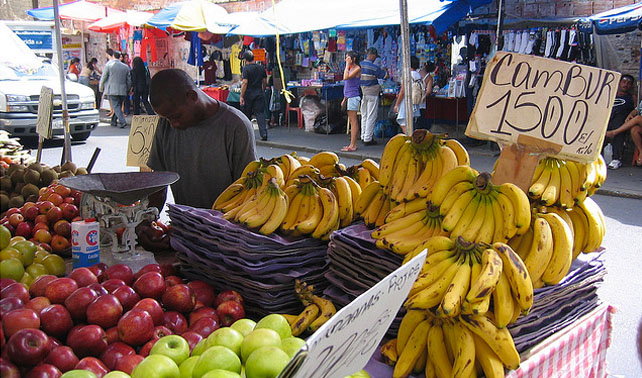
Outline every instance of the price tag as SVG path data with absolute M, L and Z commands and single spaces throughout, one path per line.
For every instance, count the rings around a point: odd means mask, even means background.
M 41 87 L 41 91 L 39 99 L 37 119 L 36 122 L 36 131 L 42 138 L 49 139 L 53 137 L 52 126 L 53 93 L 52 89 L 44 86 Z
M 64 125 L 63 120 L 61 119 L 53 119 L 52 124 L 52 129 L 62 129 Z
M 526 144 L 539 149 L 546 154 L 582 162 L 589 162 L 596 159 L 601 150 L 608 122 L 619 84 L 620 74 L 612 71 L 561 61 L 507 52 L 497 52 L 487 66 L 480 92 L 465 134 L 480 139 L 487 139 L 507 144 L 516 143 Z
M 158 115 L 133 115 L 128 144 L 126 166 L 143 167 L 147 167 L 147 161 L 150 153 L 155 132 L 160 119 Z
M 427 251 L 424 251 L 385 278 L 339 311 L 315 333 L 306 340 L 306 345 L 284 370 L 279 377 L 316 378 L 327 378 L 344 377 L 360 370 L 364 367 L 380 343 L 402 304 L 405 300 L 425 261 Z

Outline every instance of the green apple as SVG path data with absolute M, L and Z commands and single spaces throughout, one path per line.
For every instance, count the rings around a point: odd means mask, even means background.
M 0 261 L 0 278 L 9 278 L 19 282 L 24 274 L 25 273 L 24 266 L 21 260 L 17 258 L 10 258 Z
M 271 329 L 265 328 L 260 328 L 253 331 L 245 337 L 241 346 L 241 352 L 242 360 L 245 362 L 252 352 L 260 347 L 269 346 L 281 347 L 281 338 L 277 332 Z
M 170 358 L 161 354 L 154 354 L 148 356 L 135 367 L 131 375 L 132 378 L 146 378 L 150 377 L 159 378 L 180 378 L 180 374 L 179 369 L 175 362 Z
M 304 340 L 300 338 L 296 337 L 290 337 L 282 340 L 281 349 L 287 353 L 291 358 L 306 344 Z
M 291 359 L 288 354 L 278 347 L 272 346 L 268 346 L 259 348 L 253 351 L 245 362 L 245 372 L 247 378 L 276 378 L 289 362 Z
M 238 331 L 230 327 L 224 327 L 216 330 L 209 335 L 206 339 L 206 348 L 218 345 L 223 346 L 228 348 L 234 352 L 240 357 L 241 353 L 241 345 L 245 337 Z
M 293 336 L 292 335 L 291 327 L 287 320 L 283 315 L 279 314 L 271 314 L 264 317 L 256 324 L 255 329 L 259 329 L 266 328 L 271 329 L 275 331 L 280 335 L 281 339 Z
M 345 378 L 370 378 L 370 374 L 364 370 L 361 370 L 357 372 Z
M 205 374 L 202 378 L 241 378 L 241 375 L 236 373 L 220 369 L 214 369 Z
M 243 336 L 244 337 L 248 335 L 255 328 L 256 324 L 256 322 L 252 320 L 247 318 L 242 318 L 244 319 L 240 319 L 233 323 L 230 327 L 240 332 Z
M 197 344 L 192 351 L 191 356 L 200 356 L 207 348 L 207 339 L 205 338 L 200 341 Z
M 202 353 L 193 369 L 192 376 L 194 378 L 200 378 L 208 372 L 215 369 L 226 370 L 240 374 L 241 370 L 241 361 L 237 355 L 231 350 L 222 346 L 214 346 L 209 348 L 204 352 Z
M 103 376 L 103 378 L 130 378 L 130 375 L 127 374 L 121 371 L 113 370 L 115 371 L 112 371 Z
M 191 378 L 192 376 L 193 370 L 200 356 L 192 356 L 187 359 L 181 363 L 179 367 L 180 375 L 181 378 Z
M 182 337 L 178 335 L 168 335 L 159 339 L 153 346 L 150 351 L 150 355 L 157 354 L 165 355 L 173 360 L 178 365 L 179 365 L 190 356 L 190 351 L 188 342 Z
M 60 378 L 97 378 L 96 374 L 88 370 L 74 369 L 75 370 L 70 370 L 62 374 Z

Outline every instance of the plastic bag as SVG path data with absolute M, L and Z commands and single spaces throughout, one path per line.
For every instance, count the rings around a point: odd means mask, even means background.
M 611 143 L 609 143 L 604 147 L 603 151 L 603 155 L 605 162 L 607 165 L 612 161 L 613 157 L 613 147 Z
M 269 111 L 272 112 L 276 112 L 280 111 L 281 107 L 280 95 L 278 91 L 272 87 L 271 94 L 269 105 Z
M 394 123 L 389 120 L 380 120 L 375 124 L 374 131 L 374 136 L 377 138 L 389 138 L 395 136 L 399 131 L 398 124 Z

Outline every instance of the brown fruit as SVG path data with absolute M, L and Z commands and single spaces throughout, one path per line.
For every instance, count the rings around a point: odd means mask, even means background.
M 24 182 L 28 184 L 32 184 L 36 185 L 40 183 L 40 172 L 31 169 L 27 169 L 25 172 L 24 177 Z
M 83 167 L 78 167 L 80 168 L 77 168 L 75 175 L 84 175 L 88 174 L 88 173 L 87 169 Z
M 39 192 L 39 188 L 35 185 L 33 183 L 29 183 L 24 186 L 21 191 L 22 196 L 26 199 L 27 198 L 33 195 L 37 197 Z M 39 173 L 38 175 L 38 181 L 39 179 Z M 32 172 L 36 172 L 34 171 L 29 171 Z
M 38 173 L 42 173 L 43 169 L 44 169 L 42 165 L 42 164 L 35 162 L 37 163 L 33 163 L 28 166 L 29 169 L 37 171 Z
M 46 170 L 45 168 L 41 174 L 40 178 L 42 185 L 46 186 L 50 185 L 52 181 L 58 179 L 58 174 L 54 169 L 48 168 Z
M 24 202 L 24 197 L 21 195 L 16 195 L 9 200 L 9 208 L 17 207 L 16 208 L 22 207 L 25 201 Z
M 61 171 L 63 172 L 66 171 L 69 171 L 75 175 L 77 168 L 76 164 L 70 161 L 66 161 L 61 167 Z
M 23 168 L 19 168 L 13 171 L 10 176 L 12 181 L 14 185 L 18 183 L 24 183 L 24 179 L 25 169 Z

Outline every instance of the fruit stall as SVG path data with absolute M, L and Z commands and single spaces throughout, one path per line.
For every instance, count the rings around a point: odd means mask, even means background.
M 417 129 L 410 135 L 397 134 L 387 142 L 379 162 L 367 159 L 354 166 L 345 166 L 334 152 L 324 151 L 307 158 L 293 153 L 249 163 L 241 175 L 207 210 L 170 204 L 168 227 L 158 220 L 158 212 L 147 207 L 147 195 L 177 179 L 163 172 L 127 174 L 132 176 L 89 174 L 74 166 L 50 167 L 7 160 L 2 170 L 4 196 L 0 229 L 0 273 L 2 278 L 0 371 L 3 377 L 265 377 L 289 376 L 366 377 L 539 377 L 566 370 L 572 376 L 604 376 L 613 308 L 599 300 L 597 291 L 606 274 L 601 246 L 606 231 L 604 215 L 591 197 L 604 182 L 608 171 L 599 153 L 575 155 L 564 149 L 541 149 L 521 154 L 506 142 L 493 172 L 479 172 L 471 167 L 468 152 L 457 140 Z M 88 262 L 73 256 L 77 243 L 70 229 L 95 220 L 100 231 L 100 263 Z M 55 172 L 57 177 L 43 179 L 42 172 Z M 475 136 L 488 136 L 478 124 Z M 586 118 L 599 122 L 601 112 Z M 34 184 L 35 193 L 24 189 Z M 473 119 L 484 119 L 481 111 Z M 507 169 L 512 164 L 522 169 Z

